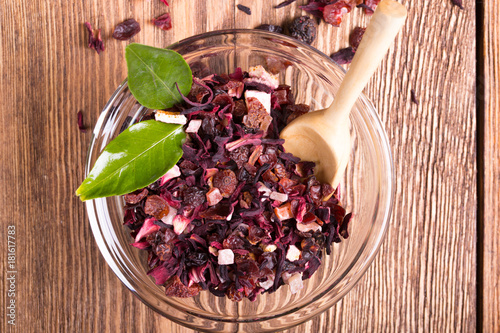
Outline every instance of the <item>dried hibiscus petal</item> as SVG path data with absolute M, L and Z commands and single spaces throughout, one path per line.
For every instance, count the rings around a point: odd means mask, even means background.
M 87 129 L 84 125 L 83 119 L 83 115 L 82 111 L 78 111 L 77 116 L 78 125 L 79 129 L 82 133 L 84 133 L 88 130 Z
M 166 1 L 168 0 L 160 0 L 167 6 L 169 6 L 168 2 Z
M 118 40 L 128 40 L 134 36 L 141 31 L 140 25 L 135 19 L 131 18 L 121 23 L 116 26 L 113 33 L 113 37 Z
M 165 13 L 156 18 L 153 19 L 153 24 L 163 30 L 169 30 L 172 28 L 172 24 L 170 15 L 169 13 Z
M 94 34 L 94 32 L 89 22 L 85 22 L 85 25 L 87 29 L 89 34 L 88 41 L 88 47 L 95 50 L 98 54 L 103 51 L 104 51 L 104 44 L 101 38 L 101 31 L 99 28 L 97 31 L 97 38 Z

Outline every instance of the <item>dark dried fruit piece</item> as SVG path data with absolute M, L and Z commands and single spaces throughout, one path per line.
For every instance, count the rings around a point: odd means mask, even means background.
M 255 28 L 256 29 L 268 31 L 270 32 L 283 33 L 283 30 L 281 26 L 272 25 L 268 24 L 262 24 Z
M 351 63 L 355 53 L 352 47 L 348 47 L 340 50 L 331 55 L 332 60 L 336 62 L 341 65 Z
M 78 111 L 77 116 L 78 125 L 79 129 L 82 133 L 84 133 L 88 130 L 87 129 L 84 125 L 83 120 L 83 115 L 82 111 Z
M 85 25 L 89 33 L 88 42 L 88 47 L 95 50 L 98 54 L 103 51 L 105 50 L 103 40 L 102 42 L 101 35 L 101 31 L 99 28 L 97 31 L 97 39 L 95 36 L 92 28 L 89 22 L 85 22 Z
M 366 28 L 359 27 L 355 27 L 357 28 L 354 28 L 350 35 L 349 39 L 349 43 L 355 53 L 359 45 L 366 30 Z
M 172 28 L 172 24 L 170 14 L 168 13 L 166 13 L 154 19 L 153 20 L 153 24 L 163 30 L 169 30 Z
M 231 170 L 227 169 L 228 170 L 221 170 L 214 176 L 213 181 L 213 185 L 219 189 L 221 193 L 224 198 L 229 198 L 235 190 L 238 183 L 235 173 Z
M 301 16 L 293 20 L 289 28 L 290 35 L 300 41 L 310 44 L 315 40 L 317 32 L 317 26 L 315 21 L 309 17 L 305 16 Z
M 239 4 L 237 6 L 238 9 L 248 15 L 251 15 L 251 9 L 249 7 Z
M 113 37 L 118 40 L 127 40 L 131 38 L 141 31 L 140 25 L 135 19 L 131 18 L 121 23 L 116 26 L 113 33 Z
M 167 203 L 164 199 L 157 195 L 150 195 L 146 200 L 145 206 L 144 207 L 144 211 L 145 213 L 154 217 L 159 220 L 163 217 L 167 215 L 169 211 L 169 207 Z
M 165 292 L 166 296 L 172 296 L 176 297 L 185 298 L 196 296 L 202 289 L 198 283 L 194 283 L 189 287 L 185 286 L 180 280 L 178 276 L 174 276 L 168 280 L 165 284 Z

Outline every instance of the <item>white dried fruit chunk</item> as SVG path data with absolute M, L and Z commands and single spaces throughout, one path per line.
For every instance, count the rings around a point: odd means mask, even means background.
M 291 294 L 294 294 L 303 289 L 302 273 L 296 273 L 294 274 L 288 278 L 288 286 L 289 284 Z
M 185 131 L 187 133 L 197 133 L 202 124 L 202 120 L 198 119 L 195 119 L 190 121 Z
M 158 121 L 171 124 L 178 124 L 183 125 L 187 123 L 187 119 L 185 116 L 178 113 L 171 112 L 160 110 L 156 110 L 155 116 L 155 120 Z
M 230 249 L 222 249 L 224 250 L 219 250 L 218 255 L 218 264 L 221 265 L 229 265 L 234 263 L 234 254 L 232 250 Z
M 261 249 L 265 252 L 274 252 L 277 248 L 277 246 L 273 244 L 271 244 L 265 245 L 261 243 L 260 245 Z
M 288 200 L 288 196 L 287 194 L 274 191 L 270 193 L 270 199 L 279 201 L 280 202 L 286 202 Z
M 257 82 L 264 84 L 274 89 L 278 88 L 279 84 L 279 82 L 278 75 L 274 75 L 266 71 L 262 65 L 257 65 L 259 66 L 251 67 L 248 71 L 249 77 L 258 80 Z
M 248 106 L 248 99 L 252 97 L 257 99 L 262 105 L 268 114 L 270 114 L 271 110 L 271 94 L 266 93 L 261 91 L 251 90 L 247 90 L 245 93 L 245 101 Z
M 266 290 L 272 287 L 274 283 L 274 279 L 273 279 L 270 277 L 269 276 L 267 280 L 263 282 L 259 282 L 260 287 L 261 287 Z
M 297 260 L 300 259 L 301 252 L 295 245 L 291 245 L 288 250 L 287 252 L 286 259 L 292 262 Z
M 309 224 L 299 223 L 299 221 L 296 225 L 297 229 L 302 232 L 306 232 L 311 231 L 315 232 L 316 231 L 321 230 L 321 226 L 318 224 L 314 222 L 308 223 Z

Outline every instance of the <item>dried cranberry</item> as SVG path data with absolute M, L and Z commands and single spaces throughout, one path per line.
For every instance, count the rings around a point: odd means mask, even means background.
M 351 33 L 349 39 L 349 43 L 353 50 L 355 52 L 359 45 L 366 30 L 366 28 L 356 27 Z
M 221 170 L 214 176 L 213 181 L 213 186 L 219 188 L 221 193 L 224 198 L 229 198 L 236 188 L 238 183 L 235 173 L 231 170 L 227 169 L 228 170 Z
M 116 26 L 113 33 L 113 37 L 118 40 L 128 40 L 134 36 L 141 31 L 140 25 L 135 19 L 131 18 L 121 23 Z
M 316 22 L 312 19 L 306 16 L 302 16 L 293 20 L 290 25 L 289 28 L 290 35 L 300 41 L 310 44 L 315 40 L 317 32 L 317 26 Z
M 268 31 L 270 32 L 283 33 L 283 30 L 281 26 L 272 25 L 268 24 L 262 24 L 255 28 L 256 29 Z
M 190 287 L 185 286 L 180 280 L 178 276 L 174 276 L 168 280 L 165 284 L 165 292 L 166 296 L 172 296 L 184 298 L 192 297 L 197 295 L 202 289 L 197 283 L 193 283 Z
M 172 24 L 170 14 L 168 13 L 166 13 L 154 19 L 153 20 L 153 24 L 163 30 L 169 30 L 172 28 Z
M 206 191 L 202 189 L 195 186 L 191 187 L 188 187 L 183 193 L 183 200 L 186 206 L 195 207 L 202 205 L 206 200 Z

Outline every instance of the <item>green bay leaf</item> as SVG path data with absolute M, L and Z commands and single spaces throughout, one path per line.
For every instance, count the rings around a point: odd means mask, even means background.
M 124 131 L 108 144 L 97 160 L 90 173 L 77 190 L 76 193 L 82 201 L 103 197 L 126 194 L 149 185 L 161 177 L 176 164 L 182 155 L 182 145 L 185 139 L 185 134 L 181 125 L 169 124 L 153 120 L 149 120 L 135 124 Z
M 151 109 L 164 109 L 169 108 L 177 103 L 183 101 L 175 86 L 176 82 L 182 94 L 187 95 L 190 91 L 192 83 L 192 73 L 189 66 L 180 54 L 172 50 L 162 49 L 135 43 L 126 46 L 125 55 L 128 71 L 128 85 L 131 92 L 140 104 Z

